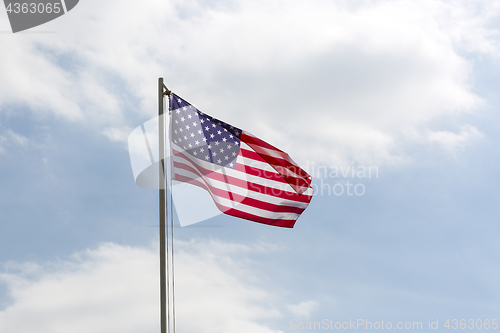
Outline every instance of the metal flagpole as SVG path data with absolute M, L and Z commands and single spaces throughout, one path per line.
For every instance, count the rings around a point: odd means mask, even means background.
M 160 224 L 159 222 L 160 244 L 160 302 L 161 320 L 160 325 L 161 333 L 175 333 L 174 275 L 173 258 L 173 213 L 170 208 L 170 227 L 171 233 L 170 247 L 168 237 L 169 231 L 169 227 L 166 223 L 166 219 L 168 214 L 166 197 L 165 166 L 165 132 L 164 109 L 164 96 L 170 96 L 170 90 L 163 84 L 163 78 L 159 78 L 158 83 L 158 88 L 159 120 L 158 122 L 159 130 L 159 206 Z M 170 98 L 169 100 L 169 115 L 170 113 Z M 171 191 L 170 193 L 170 200 L 172 204 Z M 171 246 L 171 251 L 168 250 Z
M 163 117 L 164 111 L 164 97 L 163 78 L 159 78 L 158 83 L 158 99 L 159 110 L 158 114 L 159 146 L 159 221 L 160 255 L 160 325 L 161 333 L 167 333 L 167 308 L 166 259 L 165 229 L 166 219 L 165 184 L 164 148 L 165 140 L 164 121 Z

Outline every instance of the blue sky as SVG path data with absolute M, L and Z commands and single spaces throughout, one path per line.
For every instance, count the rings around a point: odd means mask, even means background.
M 0 332 L 158 332 L 158 193 L 135 186 L 127 148 L 127 137 L 132 130 L 156 115 L 156 78 L 163 76 L 168 87 L 208 114 L 249 131 L 287 152 L 302 166 L 330 169 L 375 166 L 379 173 L 369 178 L 347 176 L 315 178 L 316 195 L 293 229 L 275 228 L 220 215 L 189 228 L 176 228 L 178 332 L 295 332 L 291 320 L 297 323 L 366 321 L 399 323 L 422 322 L 424 331 L 438 319 L 441 332 L 447 319 L 499 320 L 499 283 L 498 168 L 500 55 L 498 17 L 500 7 L 496 1 L 311 1 L 144 1 L 139 4 L 128 0 L 100 2 L 85 0 L 63 17 L 24 33 L 11 34 L 6 12 L 0 11 Z M 345 186 L 347 181 L 364 186 L 364 195 L 327 194 L 327 186 Z

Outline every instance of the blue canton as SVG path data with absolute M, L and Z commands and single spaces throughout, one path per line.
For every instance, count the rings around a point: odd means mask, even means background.
M 241 129 L 237 128 L 201 112 L 183 99 L 172 93 L 170 97 L 171 107 L 171 141 L 183 149 L 189 154 L 201 160 L 220 166 L 228 167 L 234 169 L 240 146 Z

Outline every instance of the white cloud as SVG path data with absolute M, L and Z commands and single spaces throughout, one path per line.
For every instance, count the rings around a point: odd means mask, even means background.
M 110 128 L 106 128 L 102 131 L 102 135 L 103 134 L 111 140 L 117 142 L 122 142 L 126 143 L 131 130 L 127 128 L 120 128 L 108 127 Z
M 293 305 L 288 305 L 287 307 L 291 313 L 300 318 L 301 317 L 309 317 L 312 311 L 316 309 L 318 305 L 319 304 L 315 301 L 307 301 L 297 304 Z
M 2 36 L 9 51 L 0 54 L 0 99 L 4 108 L 10 103 L 24 103 L 35 110 L 41 110 L 72 120 L 82 120 L 95 126 L 113 140 L 118 138 L 116 134 L 138 125 L 129 112 L 148 118 L 156 114 L 156 78 L 163 75 L 167 85 L 204 111 L 256 134 L 285 150 L 289 150 L 302 164 L 308 159 L 332 164 L 355 160 L 361 163 L 383 163 L 403 161 L 407 152 L 404 145 L 415 131 L 424 136 L 426 126 L 438 119 L 454 118 L 464 113 L 477 110 L 484 102 L 473 90 L 474 73 L 470 60 L 463 55 L 469 52 L 499 57 L 498 31 L 489 24 L 499 15 L 500 7 L 494 0 L 472 3 L 465 1 L 366 1 L 358 3 L 323 1 L 230 1 L 214 4 L 195 0 L 145 1 L 139 6 L 130 0 L 100 2 L 87 0 L 63 17 L 43 26 L 58 32 L 54 34 Z
M 10 130 L 8 130 L 2 134 L 0 134 L 0 153 L 6 152 L 5 151 L 5 149 L 9 147 L 15 147 L 17 148 L 22 146 L 26 146 L 29 142 L 28 138 L 20 134 L 16 133 L 9 129 Z
M 114 244 L 103 244 L 97 248 L 73 255 L 70 260 L 41 264 L 11 264 L 6 267 L 7 272 L 0 275 L 0 280 L 7 284 L 13 303 L 0 312 L 0 332 L 35 332 L 40 333 L 77 332 L 133 332 L 158 331 L 159 320 L 158 253 L 156 249 L 121 246 Z M 279 317 L 280 313 L 271 304 L 271 294 L 256 284 L 256 276 L 250 268 L 246 255 L 260 249 L 214 241 L 202 243 L 193 241 L 176 243 L 176 297 L 177 327 L 180 332 L 279 332 L 265 326 L 262 322 Z
M 429 132 L 427 135 L 427 140 L 432 143 L 436 143 L 440 145 L 448 151 L 453 153 L 457 148 L 462 148 L 472 140 L 475 139 L 479 139 L 484 137 L 484 134 L 479 131 L 475 127 L 471 126 L 465 126 L 459 134 L 448 131 L 441 131 Z

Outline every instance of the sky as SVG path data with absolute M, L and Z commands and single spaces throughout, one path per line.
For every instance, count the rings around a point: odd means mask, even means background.
M 53 21 L 13 35 L 5 10 L 0 11 L 0 333 L 117 332 L 159 332 L 158 192 L 135 185 L 127 143 L 130 132 L 157 114 L 157 79 L 163 77 L 168 88 L 208 114 L 247 131 L 285 151 L 312 175 L 316 195 L 293 229 L 278 228 L 220 215 L 188 227 L 175 227 L 176 314 L 177 332 L 228 332 L 371 331 L 383 329 L 402 331 L 448 331 L 460 328 L 460 320 L 468 331 L 500 330 L 500 246 L 499 205 L 500 123 L 498 89 L 500 85 L 500 1 L 390 0 L 325 1 L 155 0 L 81 0 L 73 10 Z

